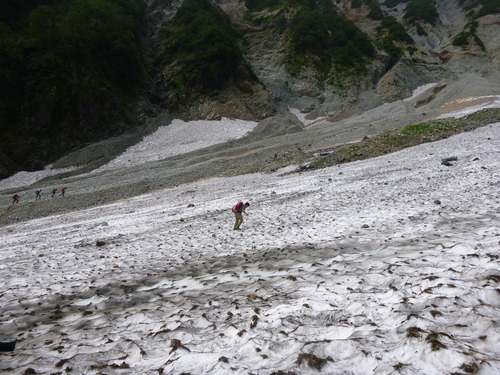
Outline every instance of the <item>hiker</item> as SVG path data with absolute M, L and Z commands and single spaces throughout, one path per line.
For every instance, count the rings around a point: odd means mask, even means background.
M 240 226 L 243 222 L 243 218 L 242 214 L 248 215 L 245 211 L 245 209 L 251 205 L 248 202 L 244 204 L 240 200 L 234 207 L 233 205 L 232 211 L 235 215 L 236 221 L 233 229 L 236 230 L 240 230 Z
M 37 200 L 41 199 L 41 191 L 42 191 L 41 189 L 37 189 L 36 191 L 35 189 L 36 199 Z
M 19 203 L 20 196 L 16 194 L 12 197 L 13 199 L 13 200 L 12 204 L 17 203 Z
M 67 191 L 67 187 L 63 187 L 61 190 L 61 194 L 58 195 L 62 196 L 66 195 L 65 194 L 66 189 Z
M 58 189 L 53 189 L 51 193 L 52 193 L 52 197 L 53 199 L 56 194 L 57 190 Z

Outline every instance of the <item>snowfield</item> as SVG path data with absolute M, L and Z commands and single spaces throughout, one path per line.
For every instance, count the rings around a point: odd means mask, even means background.
M 91 173 L 95 173 L 101 171 L 142 164 L 147 161 L 154 161 L 200 149 L 231 140 L 243 137 L 255 128 L 258 124 L 257 122 L 234 119 L 223 118 L 220 120 L 202 120 L 186 122 L 175 118 L 170 124 L 160 127 L 152 134 L 145 137 L 142 141 L 126 150 L 126 152 L 119 156 L 109 163 L 99 168 Z
M 382 157 L 300 174 L 261 174 L 209 179 L 93 208 L 0 227 L 0 336 L 19 339 L 14 352 L 0 353 L 0 372 L 12 374 L 291 374 L 500 374 L 500 273 L 499 262 L 500 226 L 500 122 L 441 141 L 422 145 Z M 229 209 L 239 200 L 251 202 L 241 232 L 231 230 L 234 218 Z M 450 167 L 441 164 L 442 158 L 457 157 Z
M 87 174 L 95 174 L 99 172 L 139 165 L 200 149 L 228 141 L 244 137 L 257 126 L 257 122 L 234 119 L 223 118 L 215 121 L 202 120 L 185 122 L 176 118 L 171 123 L 160 126 L 154 133 L 144 137 L 142 141 L 128 148 L 125 152 L 106 164 Z M 53 169 L 51 164 L 43 170 L 32 172 L 19 172 L 8 178 L 0 180 L 0 190 L 17 188 L 33 184 L 46 177 L 75 170 L 75 167 L 60 169 Z

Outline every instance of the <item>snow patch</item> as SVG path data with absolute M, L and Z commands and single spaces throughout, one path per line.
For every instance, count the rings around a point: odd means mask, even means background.
M 301 121 L 304 126 L 304 127 L 308 127 L 318 123 L 326 119 L 326 117 L 319 117 L 312 120 L 307 120 L 306 117 L 309 114 L 301 112 L 299 109 L 289 107 L 289 112 L 296 116 L 299 121 Z
M 495 96 L 469 97 L 456 100 L 450 104 L 455 104 L 460 107 L 465 107 L 455 111 L 448 112 L 437 117 L 438 119 L 451 117 L 456 118 L 460 118 L 487 108 L 500 108 L 500 94 Z M 469 105 L 475 102 L 481 102 L 480 104 L 474 105 Z
M 223 118 L 215 121 L 202 120 L 185 122 L 177 119 L 167 126 L 160 127 L 154 133 L 147 136 L 139 143 L 129 148 L 122 154 L 107 164 L 89 173 L 92 174 L 97 172 L 138 165 L 197 150 L 231 140 L 243 137 L 253 130 L 258 124 L 257 122 L 234 119 Z M 46 177 L 75 170 L 76 167 L 52 170 L 50 165 L 43 170 L 32 172 L 20 172 L 6 179 L 0 181 L 0 189 L 8 189 L 27 186 L 33 184 Z
M 223 118 L 216 121 L 202 120 L 185 122 L 179 119 L 173 120 L 171 124 L 159 128 L 152 134 L 147 136 L 139 143 L 129 148 L 121 155 L 106 165 L 93 172 L 95 172 L 143 164 L 147 162 L 155 161 L 201 149 L 231 140 L 243 137 L 253 130 L 258 124 L 257 122 L 234 119 Z
M 415 90 L 414 89 L 411 96 L 403 100 L 404 101 L 410 101 L 416 98 L 420 95 L 436 86 L 438 84 L 436 83 L 431 83 L 417 87 Z
M 31 172 L 23 171 L 17 173 L 6 179 L 0 180 L 0 190 L 7 189 L 11 189 L 19 187 L 23 187 L 31 185 L 44 178 L 63 173 L 70 172 L 76 169 L 76 167 L 65 168 L 61 169 L 51 169 L 52 165 L 48 165 L 43 170 Z

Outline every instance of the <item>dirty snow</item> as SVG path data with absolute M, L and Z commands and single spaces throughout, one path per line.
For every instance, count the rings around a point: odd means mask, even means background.
M 431 89 L 437 85 L 437 83 L 431 83 L 417 87 L 415 90 L 414 89 L 411 96 L 403 100 L 404 101 L 410 101 L 416 98 L 422 94 L 423 93 Z
M 492 96 L 486 96 L 470 97 L 458 99 L 444 105 L 450 107 L 456 107 L 457 109 L 452 111 L 446 110 L 444 114 L 437 117 L 439 118 L 451 118 L 449 117 L 459 118 L 463 117 L 469 114 L 471 114 L 483 109 L 492 108 L 500 108 L 500 95 L 494 95 Z
M 0 335 L 19 338 L 15 352 L 0 353 L 0 372 L 15 374 L 36 373 L 121 374 L 391 374 L 500 373 L 500 319 L 499 269 L 500 209 L 499 182 L 500 122 L 441 141 L 422 145 L 381 157 L 296 175 L 260 174 L 204 180 L 90 209 L 39 219 L 0 228 L 0 278 L 4 283 L 0 293 Z M 232 231 L 233 216 L 229 208 L 239 199 L 252 202 L 240 232 Z M 158 152 L 152 148 L 137 157 L 143 161 Z M 452 166 L 441 165 L 442 158 L 457 157 Z
M 202 120 L 186 122 L 178 119 L 173 120 L 169 125 L 161 126 L 153 133 L 145 137 L 142 141 L 131 147 L 109 163 L 91 172 L 91 174 L 113 169 L 143 164 L 144 162 L 160 160 L 173 156 L 208 147 L 216 144 L 243 137 L 257 126 L 258 122 L 235 119 L 222 118 L 221 120 Z M 0 180 L 0 190 L 30 185 L 46 177 L 61 173 L 72 171 L 77 168 L 53 169 L 50 164 L 43 170 L 32 172 L 21 171 L 6 179 Z
M 31 172 L 23 171 L 19 172 L 8 178 L 0 180 L 0 190 L 14 188 L 22 186 L 27 186 L 33 184 L 42 179 L 51 176 L 61 173 L 70 172 L 76 168 L 70 167 L 72 168 L 51 169 L 52 165 L 48 165 L 42 170 Z
M 302 122 L 302 123 L 306 128 L 323 121 L 327 118 L 323 116 L 312 119 L 308 119 L 305 117 L 309 114 L 307 113 L 302 112 L 298 109 L 289 107 L 289 112 L 296 116 L 298 120 Z
M 258 122 L 233 119 L 223 118 L 220 120 L 204 120 L 190 121 L 186 122 L 178 119 L 173 120 L 171 124 L 159 128 L 152 134 L 144 137 L 143 141 L 129 148 L 121 155 L 106 165 L 96 170 L 95 172 L 142 164 L 143 160 L 154 161 L 200 149 L 231 140 L 240 138 L 245 136 L 257 126 Z

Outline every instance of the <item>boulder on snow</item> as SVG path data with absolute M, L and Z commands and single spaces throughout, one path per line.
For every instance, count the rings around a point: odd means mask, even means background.
M 8 338 L 7 338 L 0 340 L 0 352 L 10 352 L 15 350 L 15 346 L 18 338 L 10 337 Z
M 458 159 L 457 157 L 449 157 L 441 160 L 441 164 L 447 166 L 453 166 L 454 164 Z

